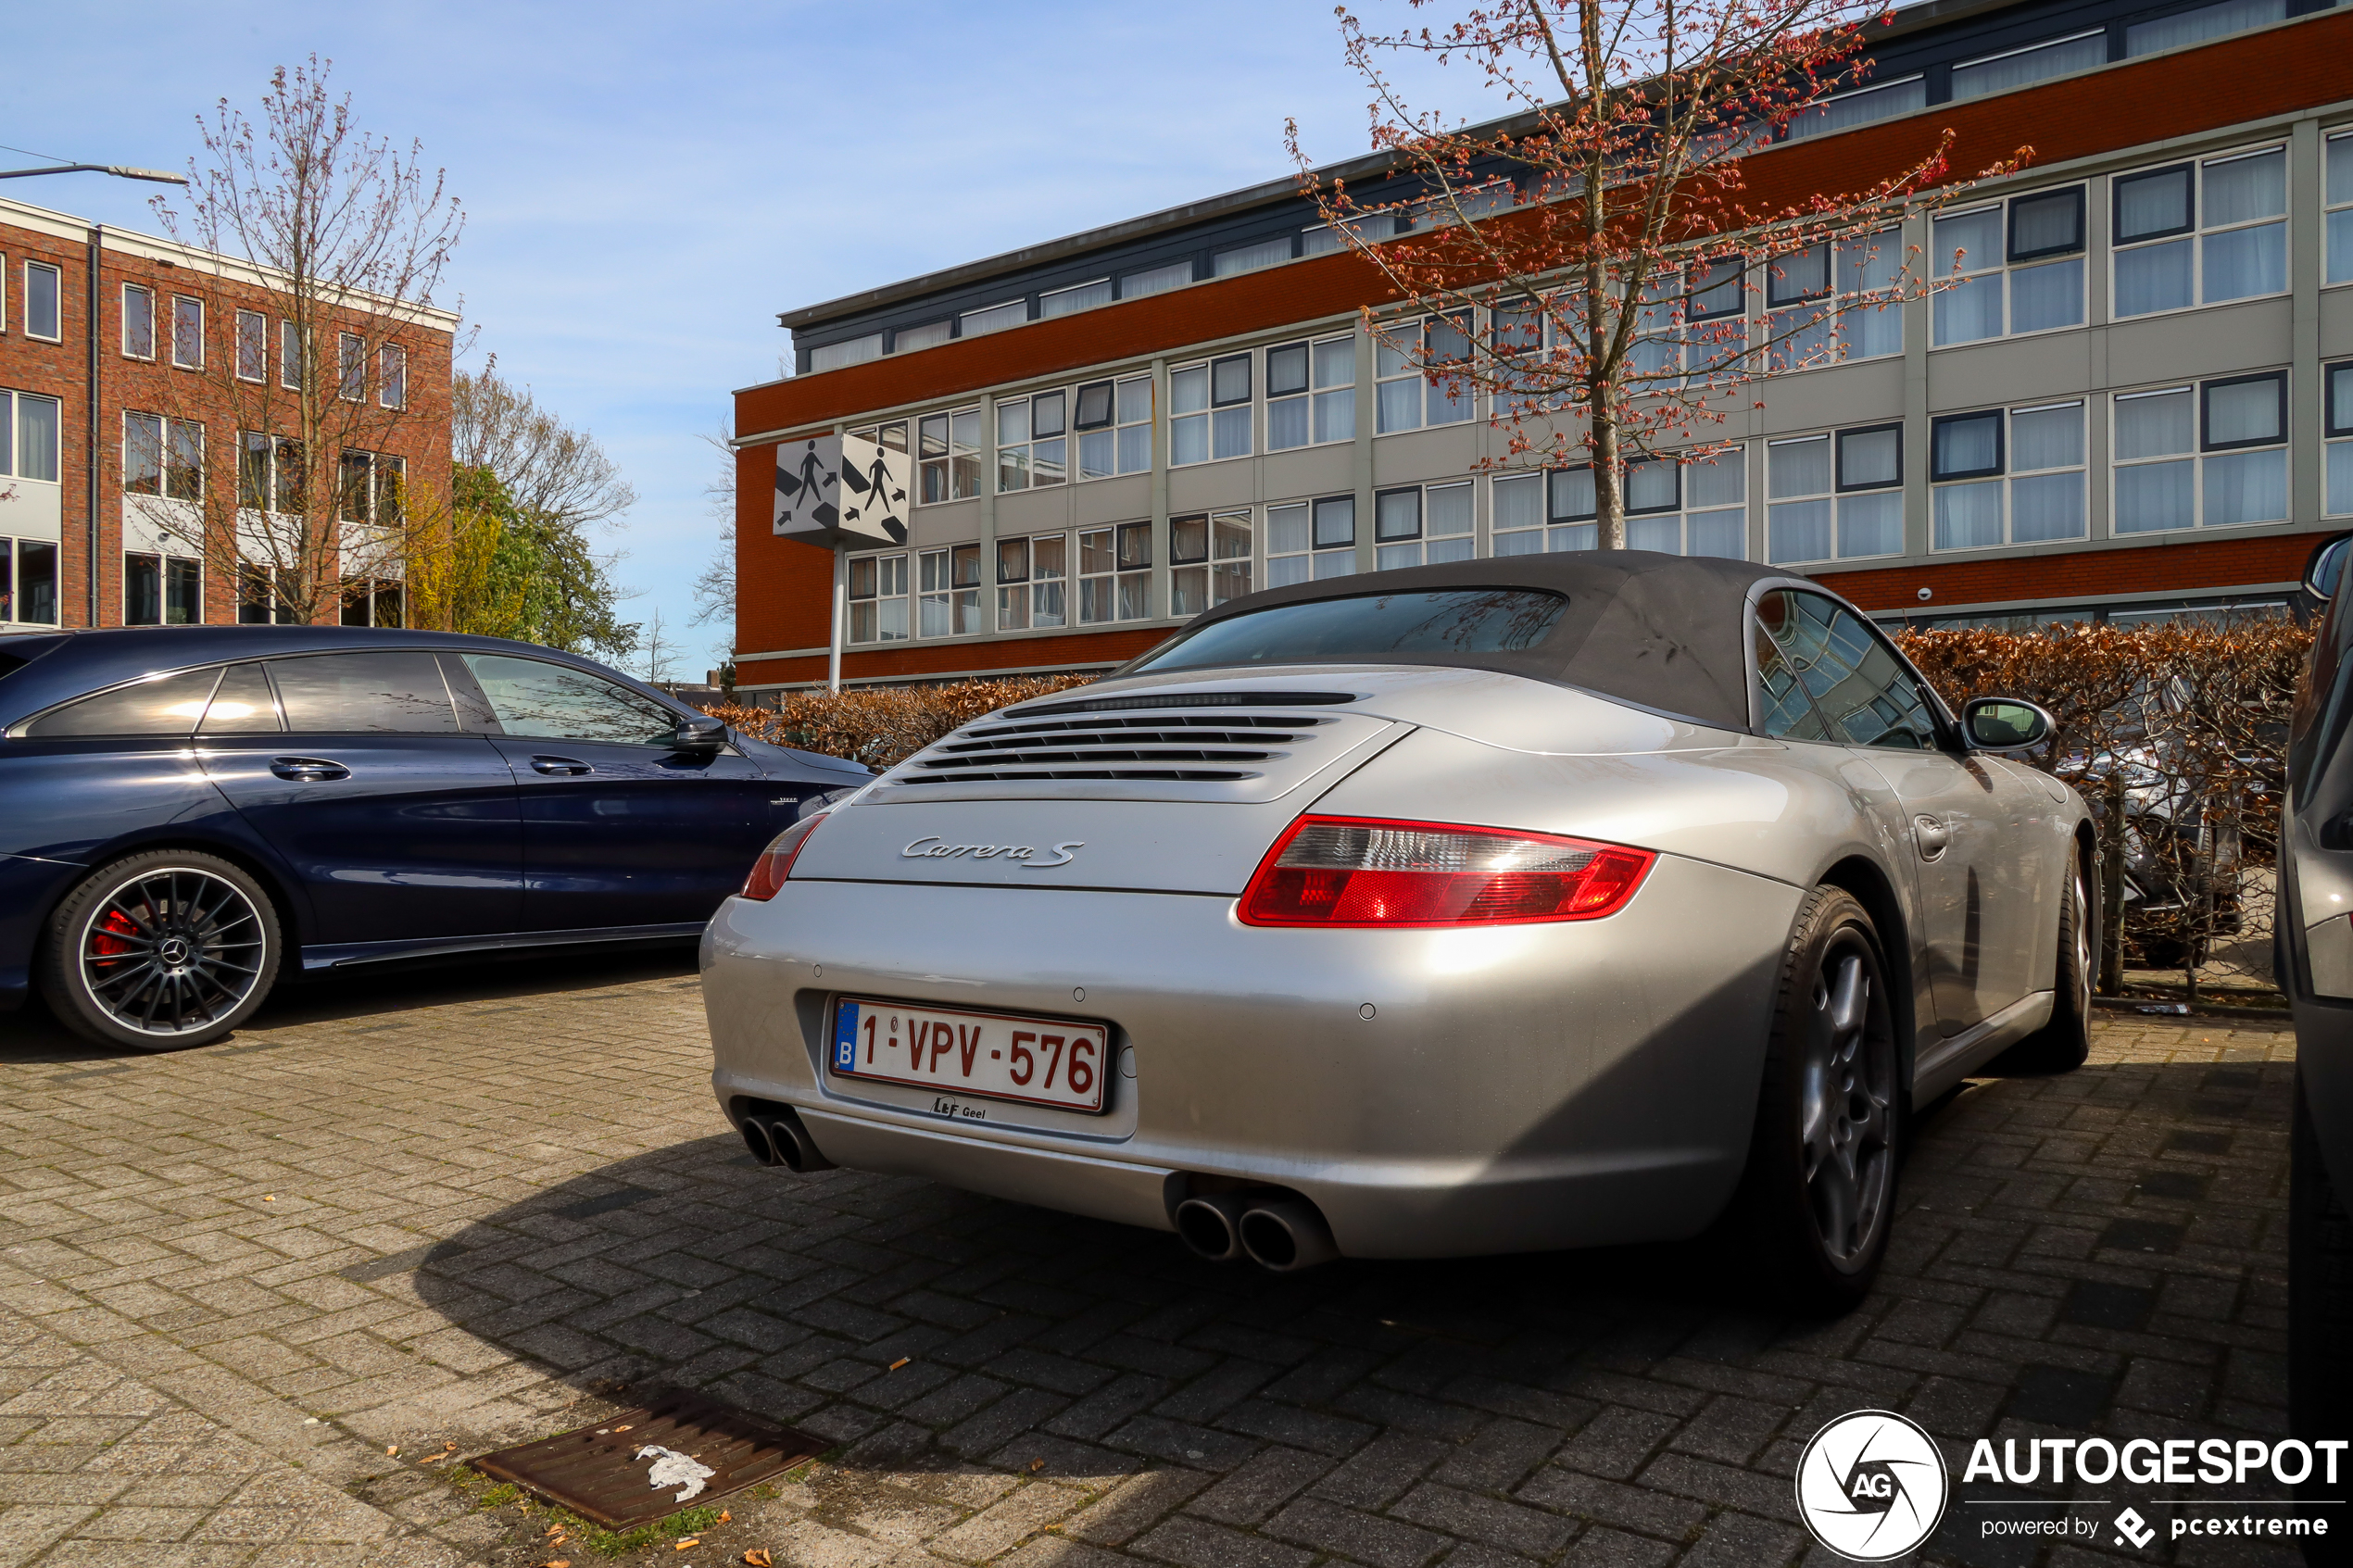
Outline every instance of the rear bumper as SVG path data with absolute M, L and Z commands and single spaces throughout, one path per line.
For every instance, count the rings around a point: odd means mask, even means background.
M 861 1169 L 914 1174 L 1013 1199 L 1163 1229 L 1189 1176 L 1227 1177 L 1294 1188 L 1320 1206 L 1343 1253 L 1369 1258 L 1468 1255 L 1689 1236 L 1708 1223 L 1729 1195 L 1746 1154 L 1770 1001 L 1800 889 L 1706 863 L 1663 857 L 1629 907 L 1606 921 L 1429 931 L 1277 931 L 1240 926 L 1230 897 L 794 880 L 770 903 L 728 899 L 706 931 L 701 958 L 719 1100 L 774 1099 L 796 1106 L 827 1158 Z M 1101 1117 L 989 1104 L 987 1123 L 941 1118 L 928 1091 L 837 1085 L 820 1071 L 831 998 L 844 992 L 976 1009 L 1102 1018 L 1112 1027 L 1119 1071 Z

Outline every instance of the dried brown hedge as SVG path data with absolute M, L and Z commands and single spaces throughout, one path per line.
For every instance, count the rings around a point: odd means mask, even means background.
M 914 687 L 848 689 L 837 695 L 818 690 L 786 695 L 781 710 L 728 704 L 710 705 L 706 709 L 736 728 L 772 742 L 856 760 L 881 771 L 965 723 L 1002 708 L 1088 684 L 1092 676 L 1041 676 Z

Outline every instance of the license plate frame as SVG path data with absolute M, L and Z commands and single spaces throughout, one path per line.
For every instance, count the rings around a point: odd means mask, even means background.
M 827 1078 L 919 1089 L 957 1098 L 993 1100 L 1097 1117 L 1110 1111 L 1111 1027 L 1103 1021 L 918 1004 L 893 998 L 842 994 L 832 1000 L 824 1057 Z M 1091 1076 L 1091 1101 L 1084 1095 L 1024 1093 L 1070 1076 L 1065 1068 Z M 1016 1082 L 1012 1075 L 1026 1038 L 1030 1058 L 1027 1083 Z

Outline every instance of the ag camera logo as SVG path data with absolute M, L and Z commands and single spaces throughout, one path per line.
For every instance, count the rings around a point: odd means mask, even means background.
M 1915 1423 L 1892 1412 L 1867 1409 L 1837 1418 L 1821 1428 L 1805 1449 L 1797 1469 L 1795 1489 L 1800 1516 L 1818 1542 L 1839 1555 L 1856 1562 L 1885 1562 L 1915 1549 L 1933 1533 L 1949 1500 L 1949 1479 L 1944 1458 L 1930 1436 Z

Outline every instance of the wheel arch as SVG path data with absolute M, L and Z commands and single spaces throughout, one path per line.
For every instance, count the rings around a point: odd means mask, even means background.
M 55 893 L 37 915 L 29 972 L 36 976 L 49 940 L 49 924 L 59 905 L 93 875 L 104 868 L 134 856 L 157 852 L 181 851 L 208 855 L 228 861 L 253 878 L 270 898 L 279 921 L 282 974 L 286 972 L 285 960 L 299 954 L 307 911 L 292 895 L 282 873 L 248 847 L 206 835 L 165 833 L 149 837 L 116 841 L 88 858 L 78 875 L 61 880 Z M 291 967 L 298 974 L 299 962 Z
M 1898 995 L 1906 998 L 1906 1005 L 1894 1010 L 1904 1095 L 1908 1101 L 1914 1073 L 1919 1000 L 1915 981 L 1912 947 L 1901 901 L 1881 865 L 1866 856 L 1854 854 L 1838 860 L 1822 872 L 1818 884 L 1839 887 L 1865 908 L 1880 935 L 1884 960 Z

